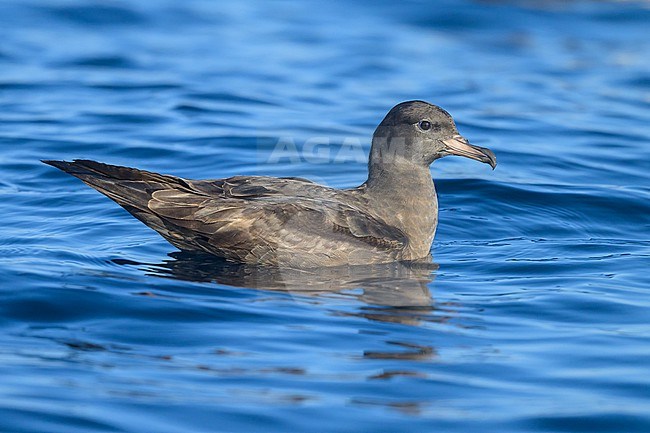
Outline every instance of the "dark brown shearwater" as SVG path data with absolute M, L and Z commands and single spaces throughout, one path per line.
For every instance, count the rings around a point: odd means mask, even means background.
M 394 106 L 375 130 L 370 153 L 368 180 L 358 187 L 344 190 L 328 188 L 305 179 L 256 176 L 239 176 L 214 180 L 189 180 L 127 167 L 110 165 L 88 160 L 60 161 L 43 161 L 76 177 L 113 200 L 180 250 L 207 252 L 233 261 L 300 268 L 381 263 L 396 261 L 417 261 L 428 257 L 438 221 L 437 198 L 429 167 L 434 160 L 449 155 L 460 155 L 496 166 L 496 156 L 488 149 L 472 145 L 458 133 L 452 117 L 440 107 L 421 101 L 407 101 Z

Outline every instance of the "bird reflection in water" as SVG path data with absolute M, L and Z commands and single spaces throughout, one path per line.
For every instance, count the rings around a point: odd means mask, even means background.
M 424 321 L 444 322 L 448 319 L 443 311 L 437 311 L 429 287 L 435 277 L 434 272 L 439 266 L 430 259 L 418 262 L 398 262 L 361 266 L 327 267 L 305 270 L 234 263 L 208 255 L 186 252 L 169 253 L 170 258 L 160 263 L 144 263 L 115 258 L 114 262 L 121 265 L 133 265 L 143 270 L 149 275 L 186 281 L 209 283 L 210 282 L 237 287 L 284 292 L 299 296 L 326 296 L 336 294 L 357 299 L 364 304 L 357 312 L 336 314 L 357 316 L 375 321 L 390 322 L 417 325 Z
M 420 326 L 426 323 L 446 323 L 454 313 L 454 306 L 436 304 L 429 288 L 434 279 L 438 266 L 430 257 L 425 261 L 414 263 L 403 263 L 397 262 L 379 265 L 338 267 L 300 270 L 233 263 L 208 255 L 184 252 L 169 253 L 170 258 L 160 263 L 142 263 L 121 259 L 113 260 L 117 264 L 135 266 L 153 276 L 193 282 L 214 283 L 230 286 L 288 293 L 301 297 L 322 298 L 334 295 L 357 300 L 362 303 L 357 309 L 338 309 L 332 313 L 341 316 L 353 316 L 376 322 L 403 324 L 413 326 Z M 363 350 L 360 359 L 402 361 L 409 363 L 398 368 L 375 371 L 366 378 L 373 381 L 391 380 L 397 377 L 428 377 L 415 364 L 426 363 L 438 357 L 437 349 L 430 345 L 430 341 L 398 341 L 387 337 L 384 349 Z M 406 407 L 380 401 L 360 401 L 352 400 L 351 405 L 380 405 L 416 416 L 420 410 L 420 402 L 410 402 Z

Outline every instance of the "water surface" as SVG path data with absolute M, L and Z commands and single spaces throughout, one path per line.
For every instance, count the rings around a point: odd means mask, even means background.
M 279 2 L 7 0 L 0 5 L 0 187 L 3 214 L 0 241 L 0 430 L 8 432 L 367 431 L 650 432 L 650 328 L 648 324 L 650 244 L 650 42 L 647 31 L 650 13 L 647 2 L 462 1 L 416 2 Z M 425 99 L 451 111 L 463 136 L 494 150 L 500 162 L 496 170 L 461 157 L 437 161 L 432 170 L 440 198 L 440 223 L 432 251 L 438 270 L 409 269 L 396 265 L 338 273 L 260 270 L 180 253 L 109 200 L 38 160 L 88 158 L 193 178 L 254 174 L 307 177 L 331 186 L 350 187 L 365 181 L 365 162 L 372 130 L 391 106 L 406 99 Z

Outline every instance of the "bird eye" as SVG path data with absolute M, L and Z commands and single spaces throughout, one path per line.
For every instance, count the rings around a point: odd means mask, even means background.
M 425 131 L 430 129 L 431 127 L 431 122 L 424 120 L 423 120 L 419 122 L 419 128 Z

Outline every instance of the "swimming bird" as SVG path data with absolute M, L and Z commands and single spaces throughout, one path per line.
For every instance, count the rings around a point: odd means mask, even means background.
M 180 250 L 206 252 L 232 261 L 297 268 L 384 263 L 395 261 L 416 261 L 428 258 L 438 222 L 437 196 L 429 167 L 435 160 L 448 155 L 458 155 L 484 162 L 495 168 L 497 158 L 489 149 L 473 145 L 460 135 L 450 114 L 438 106 L 422 101 L 407 101 L 393 107 L 375 130 L 370 150 L 367 180 L 360 186 L 349 189 L 335 189 L 296 177 L 238 176 L 213 180 L 193 180 L 89 160 L 59 161 L 47 160 L 43 161 L 77 178 L 113 200 Z

